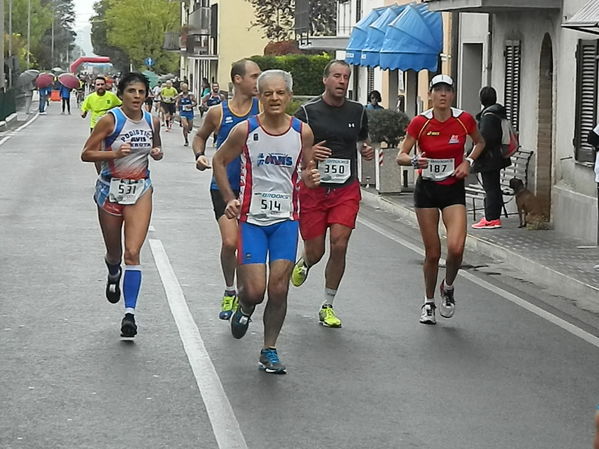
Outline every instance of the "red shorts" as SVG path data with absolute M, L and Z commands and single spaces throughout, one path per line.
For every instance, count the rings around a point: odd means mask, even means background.
M 300 230 L 303 240 L 309 240 L 325 234 L 328 227 L 333 224 L 339 224 L 354 229 L 361 199 L 360 183 L 356 180 L 347 186 L 331 189 L 324 187 L 318 187 L 314 189 L 309 189 L 301 181 L 299 191 L 300 213 Z

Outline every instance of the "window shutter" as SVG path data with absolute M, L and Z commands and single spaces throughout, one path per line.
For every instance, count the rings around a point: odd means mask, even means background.
M 516 132 L 519 130 L 519 111 L 520 89 L 521 53 L 521 48 L 520 41 L 514 40 L 505 42 L 505 71 L 504 100 L 507 116 Z
M 579 40 L 576 55 L 577 66 L 576 79 L 576 103 L 574 144 L 575 150 L 575 159 L 580 162 L 594 162 L 595 158 L 595 149 L 587 143 L 588 133 L 596 126 L 597 118 L 597 104 L 598 50 L 597 40 Z

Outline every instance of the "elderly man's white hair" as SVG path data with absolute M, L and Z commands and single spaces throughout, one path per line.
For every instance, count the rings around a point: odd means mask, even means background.
M 260 74 L 257 80 L 257 85 L 259 93 L 263 92 L 263 86 L 265 82 L 273 78 L 279 78 L 284 80 L 286 86 L 287 92 L 292 92 L 293 86 L 293 80 L 292 75 L 288 72 L 282 70 L 276 69 L 273 69 L 264 71 Z

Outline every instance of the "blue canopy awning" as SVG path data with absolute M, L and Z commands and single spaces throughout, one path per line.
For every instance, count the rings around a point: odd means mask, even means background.
M 368 26 L 368 36 L 363 50 L 361 54 L 360 65 L 371 67 L 375 67 L 379 65 L 379 53 L 383 43 L 388 25 L 404 10 L 405 6 L 400 6 L 394 5 L 384 9 L 381 15 L 373 22 Z
M 369 25 L 379 18 L 386 7 L 373 9 L 369 14 L 361 19 L 353 28 L 346 50 L 345 62 L 355 65 L 360 65 L 361 51 L 364 49 L 368 36 Z
M 439 56 L 443 48 L 443 27 L 441 13 L 429 11 L 426 4 L 410 4 L 389 24 L 380 50 L 379 64 L 382 69 L 388 69 L 413 70 L 417 71 L 425 69 L 433 72 L 437 72 Z

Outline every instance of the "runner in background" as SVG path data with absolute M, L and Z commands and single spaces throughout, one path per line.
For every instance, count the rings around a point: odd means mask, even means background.
M 160 93 L 161 107 L 164 113 L 166 129 L 167 132 L 171 130 L 173 117 L 176 111 L 175 106 L 175 100 L 178 92 L 173 86 L 173 82 L 169 80 L 165 82 L 166 86 L 161 89 Z
M 232 64 L 231 73 L 231 79 L 234 86 L 232 99 L 210 108 L 203 121 L 202 125 L 196 134 L 192 144 L 196 162 L 196 168 L 201 171 L 208 169 L 212 166 L 205 153 L 208 139 L 213 133 L 217 133 L 216 144 L 217 150 L 223 143 L 234 126 L 250 117 L 259 113 L 259 103 L 255 96 L 257 92 L 257 79 L 260 73 L 260 69 L 256 63 L 247 59 L 243 59 Z M 218 224 L 221 237 L 221 245 L 220 258 L 225 285 L 224 293 L 219 314 L 219 319 L 228 320 L 233 312 L 234 304 L 236 299 L 235 276 L 237 263 L 236 256 L 238 237 L 238 229 L 236 220 L 229 220 L 224 215 L 226 205 L 216 182 L 213 177 L 210 188 L 210 192 L 215 216 Z M 238 158 L 228 163 L 227 170 L 230 186 L 237 195 L 240 187 L 240 159 Z
M 188 84 L 182 83 L 180 86 L 182 91 L 178 95 L 176 98 L 176 108 L 179 112 L 184 139 L 184 146 L 189 146 L 188 138 L 188 134 L 192 132 L 193 128 L 194 109 L 197 103 L 194 93 L 189 92 Z

